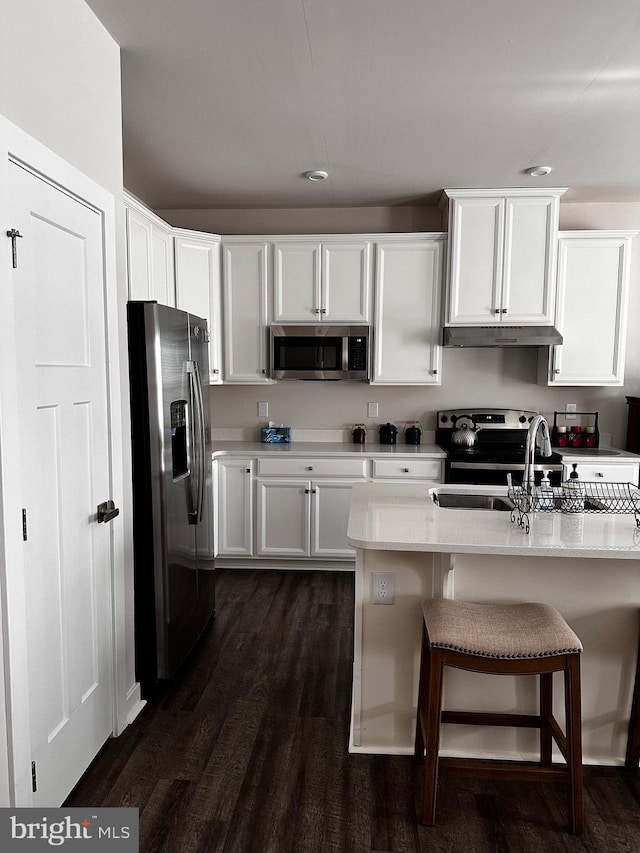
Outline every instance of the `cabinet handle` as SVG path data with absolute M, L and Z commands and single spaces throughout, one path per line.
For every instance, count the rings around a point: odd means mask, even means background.
M 561 369 L 559 368 L 555 368 L 554 372 L 555 374 L 559 374 L 561 373 Z
M 246 468 L 246 473 L 249 474 L 251 473 L 251 469 L 250 468 Z
M 319 314 L 321 313 L 321 309 L 313 309 L 313 312 L 317 314 Z
M 308 471 L 313 471 L 313 466 L 307 466 L 306 469 Z
M 604 473 L 602 472 L 598 472 L 597 471 L 596 476 L 602 478 L 604 477 Z
M 321 309 L 320 310 L 320 314 L 326 315 L 327 313 L 327 309 L 325 308 Z
M 508 313 L 508 309 L 507 308 L 504 308 L 500 310 L 502 314 L 506 314 Z
M 212 374 L 219 374 L 220 372 L 220 370 L 218 369 L 212 369 Z
M 435 368 L 432 372 L 433 375 L 438 375 L 438 370 L 436 369 Z
M 500 308 L 496 308 L 495 310 L 494 308 L 494 313 L 497 315 L 501 313 L 501 309 Z
M 304 493 L 306 494 L 308 494 L 312 491 L 308 488 L 305 488 Z
M 404 468 L 402 468 L 402 472 L 407 473 L 411 472 L 410 471 L 410 469 L 406 467 Z

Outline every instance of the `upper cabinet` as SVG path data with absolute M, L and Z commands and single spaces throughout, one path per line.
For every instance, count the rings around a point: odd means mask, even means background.
M 370 323 L 370 299 L 372 284 L 372 245 L 369 240 L 333 237 L 318 240 L 310 237 L 290 238 L 274 242 L 274 294 L 273 321 L 277 323 Z
M 171 227 L 138 202 L 132 197 L 125 193 L 126 241 L 126 252 L 128 295 L 129 300 L 155 300 L 162 305 L 175 306 L 175 286 L 173 240 Z
M 532 189 L 444 190 L 443 202 L 448 204 L 449 257 L 447 278 L 446 325 L 553 325 L 555 305 L 556 253 L 560 197 L 565 188 L 537 190 Z
M 375 309 L 372 383 L 398 385 L 439 385 L 441 381 L 441 296 L 446 234 L 424 234 L 420 235 L 406 235 L 402 238 L 380 239 L 377 244 L 375 290 Z
M 176 306 L 180 309 L 196 315 L 207 320 L 210 338 L 209 345 L 209 384 L 222 384 L 221 303 L 220 284 L 220 237 L 174 228 L 176 281 Z
M 563 344 L 540 351 L 540 383 L 552 385 L 591 386 L 623 385 L 629 273 L 629 256 L 632 237 L 638 232 L 630 231 L 576 231 L 560 233 L 558 259 L 557 326 L 563 337 Z
M 224 383 L 251 384 L 269 384 L 273 381 L 268 376 L 268 327 L 270 320 L 271 284 L 271 245 L 257 238 L 225 238 L 222 247 L 222 283 L 224 330 Z

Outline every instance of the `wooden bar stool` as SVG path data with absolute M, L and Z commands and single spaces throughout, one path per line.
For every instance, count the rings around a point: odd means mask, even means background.
M 583 786 L 581 728 L 580 659 L 583 644 L 553 607 L 538 603 L 516 604 L 477 604 L 447 599 L 432 599 L 422 603 L 424 621 L 415 748 L 416 759 L 425 760 L 423 824 L 434 825 L 438 771 L 470 777 L 499 778 L 510 780 L 565 781 L 568 785 L 570 830 L 577 835 L 583 830 Z M 445 666 L 476 672 L 506 675 L 539 675 L 539 715 L 442 710 L 443 671 Z M 528 762 L 469 759 L 439 758 L 440 723 L 527 727 L 540 729 L 540 762 Z M 564 672 L 566 728 L 564 734 L 553 715 L 553 672 Z M 567 764 L 552 764 L 552 739 L 558 746 Z

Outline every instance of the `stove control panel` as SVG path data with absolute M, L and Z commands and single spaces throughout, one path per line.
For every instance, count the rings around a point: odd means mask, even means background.
M 518 429 L 527 430 L 532 420 L 538 413 L 533 411 L 509 409 L 496 409 L 470 408 L 447 411 L 440 411 L 437 415 L 437 423 L 439 428 L 446 429 L 454 429 L 460 420 L 471 421 L 475 426 L 479 426 L 485 429 Z

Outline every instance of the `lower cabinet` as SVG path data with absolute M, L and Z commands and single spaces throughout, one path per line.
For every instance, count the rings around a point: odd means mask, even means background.
M 360 455 L 336 457 L 282 457 L 277 453 L 257 457 L 221 456 L 213 460 L 215 499 L 215 557 L 224 558 L 279 559 L 285 567 L 287 560 L 308 560 L 311 569 L 315 561 L 353 561 L 355 554 L 347 539 L 347 532 L 353 484 L 371 479 L 389 482 L 405 480 L 433 485 L 443 481 L 444 463 L 440 457 L 367 458 Z
M 216 499 L 214 505 L 214 528 L 215 556 L 244 557 L 253 556 L 254 527 L 253 470 L 254 463 L 252 459 L 244 458 L 223 457 L 213 461 L 213 480 Z
M 257 480 L 257 543 L 256 552 L 258 556 L 279 557 L 352 558 L 354 553 L 347 540 L 347 530 L 351 496 L 352 481 L 336 480 L 296 480 L 272 478 Z

